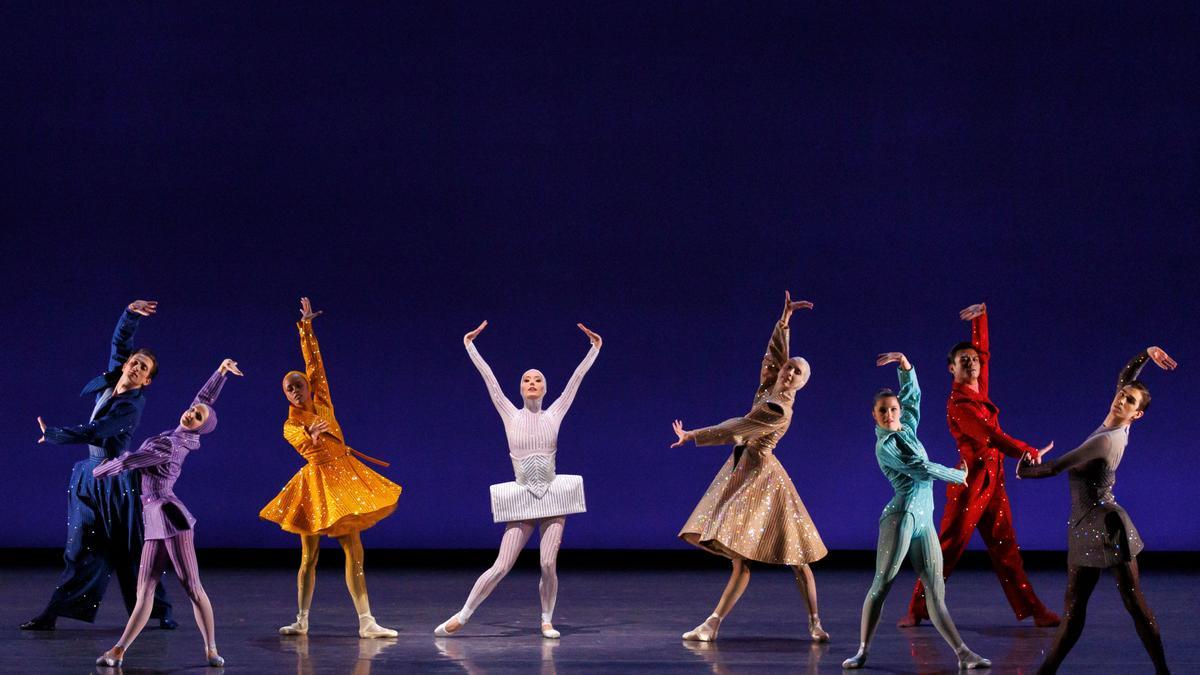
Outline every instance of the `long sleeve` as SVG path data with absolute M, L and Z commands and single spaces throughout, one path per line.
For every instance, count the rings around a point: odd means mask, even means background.
M 68 427 L 57 427 L 49 426 L 45 429 L 44 436 L 48 442 L 56 444 L 86 444 L 97 445 L 104 439 L 132 431 L 140 419 L 140 411 L 134 403 L 124 400 L 118 400 L 105 414 L 84 425 Z
M 561 417 L 565 416 L 575 397 L 582 380 L 598 356 L 600 348 L 593 345 L 577 367 L 558 398 L 548 407 L 547 412 L 553 413 Z
M 775 427 L 771 425 L 744 417 L 735 417 L 716 425 L 695 430 L 691 432 L 693 440 L 697 446 L 720 445 L 742 445 L 755 438 L 771 431 Z
M 952 483 L 963 484 L 966 480 L 966 473 L 961 470 L 945 466 L 921 457 L 914 452 L 897 441 L 894 436 L 884 444 L 878 454 L 879 460 L 884 466 L 904 474 L 916 480 L 927 480 L 936 479 Z
M 988 396 L 990 377 L 990 346 L 987 311 L 972 320 L 972 337 L 971 341 L 980 357 L 980 372 L 978 382 L 980 391 L 984 396 Z
M 113 333 L 108 370 L 111 371 L 120 367 L 127 361 L 133 350 L 133 338 L 139 325 L 141 316 L 126 309 L 118 320 L 116 327 Z
M 1137 379 L 1149 359 L 1149 355 L 1148 350 L 1143 350 L 1131 359 L 1120 372 L 1117 385 L 1118 390 L 1130 382 Z
M 1045 478 L 1055 476 L 1062 472 L 1080 467 L 1096 459 L 1104 457 L 1110 450 L 1111 442 L 1107 435 L 1099 435 L 1088 439 L 1077 448 L 1053 460 L 1047 460 L 1037 465 L 1024 461 L 1017 465 L 1017 475 L 1022 478 Z
M 493 404 L 503 419 L 517 412 L 516 407 L 505 397 L 493 372 L 474 345 L 473 341 L 467 344 L 466 349 L 471 360 L 482 376 L 490 398 Z
M 153 466 L 166 463 L 170 460 L 172 447 L 170 440 L 163 436 L 157 436 L 146 440 L 136 451 L 128 451 L 113 459 L 106 460 L 94 468 L 92 472 L 94 477 L 100 478 L 115 475 L 121 472 Z
M 226 375 L 219 368 L 210 377 L 196 395 L 192 403 L 193 406 L 200 403 L 210 406 L 214 404 L 218 397 L 226 380 Z
M 302 320 L 296 324 L 299 330 L 301 351 L 305 362 L 306 372 L 311 392 L 314 399 L 331 408 L 332 404 L 330 392 L 325 369 L 318 342 L 313 329 L 311 320 Z
M 962 433 L 987 446 L 996 448 L 1006 455 L 1018 459 L 1027 453 L 1036 456 L 1040 453 L 1036 448 L 1007 434 L 995 424 L 990 424 L 981 419 L 977 410 L 972 406 L 961 404 L 955 404 L 952 416 L 957 423 Z
M 914 367 L 906 371 L 898 367 L 898 374 L 900 385 L 898 397 L 902 409 L 901 416 L 901 424 L 915 432 L 919 424 L 920 416 L 921 391 Z
M 284 422 L 283 433 L 285 439 L 290 444 L 299 452 L 303 454 L 306 449 L 312 446 L 312 439 L 305 429 L 303 425 L 290 419 Z
M 760 394 L 774 385 L 783 364 L 788 360 L 790 351 L 790 327 L 781 319 L 775 323 L 766 351 L 763 357 L 760 375 Z

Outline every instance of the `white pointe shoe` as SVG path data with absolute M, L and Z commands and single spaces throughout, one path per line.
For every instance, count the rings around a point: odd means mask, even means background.
M 392 629 L 386 628 L 378 625 L 373 616 L 369 614 L 359 614 L 359 628 L 358 630 L 360 638 L 368 639 L 381 638 L 393 638 L 398 636 L 398 632 Z
M 959 670 L 966 670 L 990 668 L 993 665 L 991 661 L 975 653 L 963 645 L 956 652 L 958 659 Z
M 211 667 L 221 668 L 225 666 L 225 659 L 218 654 L 216 647 L 212 647 L 206 650 L 206 654 L 207 664 Z
M 278 631 L 280 635 L 306 635 L 308 631 L 308 611 L 303 611 L 297 614 L 295 623 L 280 627 Z
M 815 615 L 811 615 L 809 619 L 809 632 L 811 639 L 815 642 L 829 642 L 830 638 L 829 634 L 823 629 L 819 616 Z
M 435 628 L 434 635 L 437 637 L 451 637 L 457 635 L 467 623 L 460 618 L 459 614 L 455 614 Z M 452 630 L 448 629 L 448 624 L 457 621 L 458 627 Z
M 541 625 L 541 633 L 544 638 L 551 639 L 559 639 L 561 636 L 560 632 L 554 628 L 552 624 L 548 622 L 543 622 Z
M 682 639 L 691 641 L 708 642 L 715 641 L 720 627 L 721 618 L 714 614 L 709 617 L 701 624 L 694 629 L 683 634 Z

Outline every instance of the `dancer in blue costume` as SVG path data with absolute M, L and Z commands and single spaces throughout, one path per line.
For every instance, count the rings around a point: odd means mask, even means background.
M 88 423 L 71 427 L 48 426 L 38 417 L 42 433 L 39 443 L 88 445 L 89 456 L 74 465 L 68 489 L 68 537 L 64 552 L 65 569 L 46 609 L 19 627 L 25 630 L 54 630 L 58 616 L 93 622 L 110 578 L 115 571 L 126 608 L 130 614 L 136 604 L 139 561 L 143 543 L 140 476 L 135 472 L 95 479 L 93 469 L 105 459 L 113 459 L 128 449 L 133 431 L 138 427 L 145 403 L 144 390 L 157 374 L 158 362 L 150 349 L 133 349 L 133 338 L 141 318 L 155 314 L 158 302 L 138 300 L 130 304 L 122 314 L 113 335 L 107 371 L 86 384 L 80 396 L 96 395 L 95 405 Z M 156 591 L 152 617 L 159 619 L 160 628 L 176 628 L 162 585 Z
M 934 479 L 963 484 L 967 475 L 965 462 L 956 469 L 931 462 L 916 433 L 920 417 L 920 389 L 914 369 L 902 352 L 890 352 L 878 356 L 877 367 L 899 362 L 900 394 L 884 388 L 875 395 L 872 412 L 876 425 L 876 457 L 881 469 L 894 488 L 895 495 L 882 512 L 879 523 L 876 572 L 863 606 L 860 628 L 860 647 L 857 654 L 842 663 L 844 669 L 862 668 L 866 662 L 871 640 L 878 625 L 883 604 L 906 554 L 925 584 L 930 618 L 941 635 L 956 652 L 960 669 L 988 668 L 992 662 L 968 650 L 945 607 L 941 549 L 933 519 L 932 483 Z

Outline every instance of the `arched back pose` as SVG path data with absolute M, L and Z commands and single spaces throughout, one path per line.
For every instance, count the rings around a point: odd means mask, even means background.
M 211 603 L 200 582 L 194 544 L 194 528 L 196 520 L 174 493 L 173 488 L 181 473 L 182 464 L 190 452 L 199 448 L 201 435 L 209 433 L 217 427 L 217 416 L 213 407 L 228 374 L 243 375 L 233 360 L 225 359 L 196 395 L 188 409 L 184 411 L 176 428 L 147 439 L 136 451 L 126 452 L 93 468 L 91 473 L 97 478 L 114 476 L 122 472 L 140 469 L 142 513 L 145 532 L 139 572 L 136 604 L 119 641 L 95 661 L 99 666 L 120 667 L 126 651 L 142 630 L 151 614 L 153 595 L 169 559 L 193 606 L 195 618 L 204 643 L 207 662 L 210 666 L 221 667 L 225 662 L 216 650 L 215 625 Z
M 39 416 L 38 421 L 42 434 L 39 443 L 88 445 L 89 456 L 74 465 L 67 491 L 68 506 L 67 517 L 68 536 L 64 552 L 65 567 L 46 609 L 20 626 L 22 630 L 54 631 L 58 616 L 93 622 L 111 576 L 115 573 L 127 612 L 132 613 L 137 599 L 138 556 L 142 546 L 140 482 L 135 474 L 122 474 L 97 480 L 91 470 L 105 459 L 115 458 L 128 448 L 146 403 L 146 389 L 158 373 L 158 361 L 151 349 L 134 349 L 133 339 L 142 318 L 152 316 L 157 310 L 157 301 L 136 300 L 126 306 L 113 333 L 107 371 L 85 384 L 80 396 L 96 396 L 89 422 L 75 426 L 47 426 Z M 160 586 L 156 593 L 152 615 L 159 620 L 160 628 L 172 629 L 176 627 L 164 589 Z
M 463 608 L 452 617 L 435 628 L 435 636 L 446 637 L 457 634 L 476 610 L 510 570 L 535 528 L 541 529 L 540 558 L 541 633 L 545 638 L 560 638 L 552 623 L 557 593 L 556 560 L 567 515 L 586 511 L 581 476 L 555 474 L 558 429 L 572 403 L 583 378 L 594 362 L 602 345 L 602 338 L 579 323 L 578 328 L 590 339 L 591 347 L 555 402 L 543 410 L 542 402 L 547 390 L 544 375 L 536 369 L 527 370 L 522 376 L 520 385 L 524 406 L 518 409 L 504 395 L 492 371 L 474 345 L 474 341 L 487 325 L 485 321 L 463 338 L 468 354 L 483 378 L 492 402 L 503 420 L 516 481 L 490 486 L 494 522 L 505 523 L 499 554 L 494 564 L 477 579 Z
M 987 307 L 981 303 L 960 310 L 959 317 L 972 323 L 972 340 L 954 345 L 948 355 L 948 368 L 954 379 L 947 405 L 947 421 L 961 458 L 969 467 L 970 477 L 965 485 L 951 484 L 946 487 L 947 498 L 939 533 L 944 562 L 944 578 L 951 575 L 976 529 L 984 542 L 996 574 L 1018 621 L 1031 616 L 1038 627 L 1057 626 L 1060 618 L 1045 606 L 1036 595 L 1025 571 L 1013 524 L 1011 508 L 1005 486 L 1004 454 L 1019 460 L 1025 453 L 1034 456 L 1051 449 L 1053 442 L 1039 450 L 1005 433 L 998 424 L 998 408 L 989 398 L 990 360 Z M 922 582 L 917 580 L 907 613 L 897 624 L 902 627 L 914 626 L 929 616 Z
M 700 625 L 682 635 L 684 640 L 715 641 L 721 621 L 731 611 L 750 581 L 750 561 L 790 565 L 808 608 L 810 637 L 818 642 L 830 639 L 820 624 L 815 581 L 809 565 L 828 553 L 786 470 L 773 454 L 776 446 L 791 424 L 794 394 L 805 385 L 811 372 L 807 361 L 799 357 L 789 358 L 789 320 L 796 309 L 813 307 L 809 301 L 792 302 L 787 292 L 782 316 L 776 323 L 761 365 L 760 380 L 751 409 L 745 416 L 732 418 L 718 425 L 687 432 L 679 419 L 672 424 L 678 439 L 673 448 L 692 440 L 698 445 L 734 445 L 733 453 L 715 477 L 678 536 L 685 541 L 732 560 L 732 574 L 713 613 Z
M 315 585 L 315 575 L 321 535 L 337 538 L 345 554 L 345 580 L 358 616 L 360 638 L 396 637 L 396 631 L 379 626 L 371 614 L 365 579 L 364 554 L 359 533 L 393 513 L 402 488 L 363 465 L 356 456 L 383 466 L 389 464 L 371 458 L 348 446 L 343 432 L 335 416 L 322 357 L 311 321 L 323 312 L 313 312 L 307 297 L 301 299 L 300 341 L 306 372 L 291 371 L 283 378 L 283 392 L 289 403 L 289 413 L 283 429 L 283 436 L 307 462 L 258 515 L 301 537 L 302 557 L 298 575 L 298 613 L 296 622 L 278 629 L 282 635 L 306 635 L 308 630 L 308 617 Z
M 1048 654 L 1037 672 L 1044 674 L 1055 673 L 1082 633 L 1089 599 L 1104 569 L 1111 569 L 1123 602 L 1158 673 L 1169 673 L 1156 620 L 1141 591 L 1136 556 L 1144 546 L 1130 516 L 1116 501 L 1112 491 L 1116 471 L 1128 442 L 1131 424 L 1145 415 L 1150 402 L 1148 387 L 1137 379 L 1148 358 L 1164 370 L 1173 370 L 1178 364 L 1159 347 L 1149 347 L 1131 360 L 1120 373 L 1117 390 L 1103 423 L 1077 448 L 1055 460 L 1045 461 L 1031 456 L 1024 458 L 1017 468 L 1018 478 L 1046 478 L 1067 470 L 1071 497 L 1071 510 L 1068 527 L 1068 579 L 1065 600 L 1064 621 Z
M 878 356 L 877 367 L 898 362 L 899 394 L 885 388 L 875 395 L 872 408 L 876 437 L 875 454 L 880 468 L 895 490 L 895 495 L 885 507 L 880 517 L 876 572 L 863 606 L 860 628 L 860 646 L 857 654 L 842 663 L 844 669 L 862 668 L 866 662 L 871 640 L 879 623 L 881 610 L 902 562 L 907 554 L 914 568 L 926 585 L 930 615 L 935 627 L 957 654 L 960 669 L 987 668 L 992 663 L 967 649 L 945 606 L 941 551 L 933 521 L 932 481 L 936 479 L 958 484 L 966 483 L 967 474 L 965 461 L 956 470 L 931 462 L 916 433 L 920 418 L 921 393 L 915 371 L 903 353 L 891 352 Z

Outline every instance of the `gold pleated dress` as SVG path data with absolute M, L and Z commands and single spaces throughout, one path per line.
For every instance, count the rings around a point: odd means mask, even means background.
M 778 322 L 763 362 L 762 374 L 752 410 L 745 416 L 733 418 L 718 425 L 693 431 L 693 439 L 698 446 L 733 444 L 734 451 L 715 477 L 678 535 L 684 541 L 724 557 L 790 565 L 807 564 L 823 558 L 827 550 L 789 476 L 774 454 L 775 447 L 790 425 L 792 416 L 792 393 L 771 394 L 780 367 L 788 358 L 788 329 L 786 323 Z
M 277 496 L 260 511 L 260 518 L 276 523 L 285 531 L 303 535 L 317 534 L 337 537 L 366 529 L 393 513 L 402 488 L 366 466 L 359 458 L 384 466 L 389 464 L 371 458 L 346 445 L 343 432 L 335 417 L 318 343 L 312 331 L 311 320 L 298 323 L 309 385 L 312 393 L 315 413 L 291 405 L 283 430 L 284 437 L 307 462 L 288 482 Z M 331 429 L 321 445 L 315 446 L 305 429 L 318 420 L 325 420 Z

